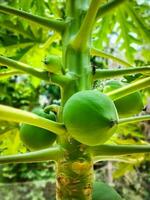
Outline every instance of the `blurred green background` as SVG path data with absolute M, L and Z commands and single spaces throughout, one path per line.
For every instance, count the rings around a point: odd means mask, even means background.
M 122 58 L 128 62 L 135 66 L 145 66 L 150 64 L 150 53 L 149 49 L 150 35 L 150 12 L 150 2 L 145 0 L 131 0 L 121 6 L 112 13 L 106 15 L 96 23 L 93 33 L 93 45 L 97 48 L 118 57 Z M 51 54 L 61 56 L 61 38 L 57 33 L 28 22 L 17 17 L 0 13 L 0 54 L 28 64 L 36 68 L 44 68 L 43 61 L 47 55 Z M 0 165 L 0 200 L 46 200 L 55 199 L 55 169 L 52 162 L 45 162 L 47 163 L 18 164 Z M 125 200 L 150 200 L 150 160 L 149 155 L 138 154 L 127 158 L 127 162 L 117 161 L 102 161 L 97 163 L 94 167 L 97 180 L 102 180 L 115 187 Z M 44 107 L 51 104 L 60 104 L 60 92 L 59 88 L 29 75 L 21 74 L 8 77 L 0 77 L 0 104 L 3 104 L 30 111 L 37 106 Z M 65 0 L 9 0 L 0 0 L 0 3 L 24 10 L 40 16 L 60 18 L 65 19 Z M 23 153 L 28 151 L 19 138 L 19 125 L 15 123 L 0 121 L 0 155 Z M 150 122 L 128 125 L 123 129 L 119 129 L 117 133 L 111 138 L 112 142 L 119 144 L 140 144 L 150 142 Z M 94 57 L 91 57 L 91 67 L 96 68 L 120 68 L 120 65 L 113 61 L 108 59 Z M 145 108 L 143 112 L 150 113 L 150 90 L 145 88 L 142 92 Z M 126 76 L 122 79 L 129 83 L 142 76 L 140 73 L 135 76 Z M 0 73 L 11 72 L 14 70 L 6 66 L 0 66 Z M 104 82 L 96 81 L 94 87 L 103 88 Z

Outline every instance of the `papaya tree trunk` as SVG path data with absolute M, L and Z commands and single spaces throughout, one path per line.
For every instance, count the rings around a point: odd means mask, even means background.
M 66 102 L 70 96 L 79 91 L 83 90 L 92 89 L 92 69 L 90 65 L 90 58 L 89 45 L 90 41 L 87 42 L 87 47 L 83 50 L 77 49 L 71 46 L 72 41 L 79 31 L 84 18 L 89 6 L 90 0 L 66 0 L 66 20 L 68 23 L 67 28 L 63 34 L 62 40 L 63 50 L 63 62 L 64 68 L 67 68 L 69 73 L 74 75 L 75 79 L 72 84 L 66 85 L 61 89 L 61 110 L 59 114 L 59 121 L 62 122 L 62 118 L 63 108 Z M 57 162 L 56 171 L 57 171 L 56 194 L 56 200 L 69 200 L 73 199 L 82 200 L 91 200 L 92 198 L 93 169 L 93 165 L 91 157 L 87 151 L 86 153 L 86 146 L 80 143 L 69 137 L 70 134 L 68 132 L 68 136 L 63 137 L 59 137 L 58 142 L 60 146 L 64 149 L 64 155 L 62 159 Z
M 72 139 L 71 138 L 69 142 L 61 138 L 62 142 L 62 146 L 64 149 L 64 157 L 60 160 L 58 161 L 56 169 L 57 173 L 56 192 L 56 196 L 57 200 L 69 200 L 73 199 L 82 200 L 91 200 L 93 179 L 93 164 L 90 156 L 86 151 L 86 147 L 83 145 Z

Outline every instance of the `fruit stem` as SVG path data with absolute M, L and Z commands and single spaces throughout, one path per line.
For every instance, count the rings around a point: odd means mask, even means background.
M 55 104 L 50 104 L 52 105 L 49 105 L 44 108 L 44 112 L 49 113 L 51 111 L 57 113 L 59 112 L 60 108 L 60 106 Z
M 121 119 L 120 118 L 118 122 L 119 126 L 125 125 L 129 123 L 134 123 L 143 121 L 150 120 L 150 115 L 144 115 L 142 116 L 138 116 L 126 118 Z

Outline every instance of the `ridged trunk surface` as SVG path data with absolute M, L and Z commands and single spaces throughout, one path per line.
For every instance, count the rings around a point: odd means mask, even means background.
M 64 158 L 57 163 L 57 170 L 56 168 L 57 173 L 56 192 L 56 196 L 57 200 L 91 200 L 93 179 L 93 164 L 89 154 L 86 151 L 85 147 L 81 144 L 72 139 L 71 138 L 70 142 L 64 143 L 63 146 L 65 151 L 64 154 Z

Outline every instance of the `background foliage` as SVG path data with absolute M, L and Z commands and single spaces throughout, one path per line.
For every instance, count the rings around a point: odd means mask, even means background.
M 144 65 L 149 65 L 150 61 L 150 2 L 147 0 L 127 1 L 114 11 L 104 15 L 95 25 L 92 37 L 93 46 L 108 53 L 121 58 L 133 65 L 139 66 Z M 61 56 L 61 39 L 58 33 L 38 26 L 33 23 L 30 23 L 17 17 L 0 13 L 0 54 L 28 64 L 36 68 L 45 68 L 43 62 L 46 56 L 50 54 Z M 0 165 L 0 181 L 4 183 L 11 182 L 20 182 L 17 186 L 12 184 L 6 187 L 0 184 L 0 200 L 11 199 L 16 195 L 16 199 L 42 200 L 49 198 L 49 193 L 47 189 L 50 183 L 54 181 L 54 170 L 51 163 L 43 163 L 39 164 L 30 164 Z M 120 162 L 100 162 L 95 165 L 96 175 L 97 179 L 103 180 L 116 187 L 119 192 L 124 196 L 124 199 L 148 200 L 150 195 L 150 182 L 149 157 L 140 154 L 130 158 L 128 163 Z M 59 88 L 36 78 L 19 72 L 15 76 L 0 78 L 0 103 L 27 110 L 32 110 L 35 106 L 39 105 L 43 107 L 53 103 L 59 104 L 60 94 Z M 14 7 L 38 15 L 48 17 L 65 19 L 65 11 L 64 13 L 65 4 L 65 0 L 27 0 L 1 0 L 0 3 Z M 21 142 L 19 136 L 19 128 L 18 124 L 2 121 L 0 121 L 0 151 L 1 155 L 12 154 L 28 151 Z M 128 144 L 126 143 L 141 144 L 150 141 L 150 137 L 149 122 L 138 125 L 135 124 L 126 126 L 124 130 L 120 129 L 110 141 L 120 144 Z M 91 59 L 91 66 L 94 68 L 118 68 L 122 66 L 111 60 L 93 56 Z M 150 93 L 149 89 L 145 89 L 142 94 L 146 109 L 142 112 L 150 113 L 149 104 L 148 106 Z M 142 75 L 124 76 L 124 81 L 131 82 Z M 0 73 L 7 72 L 13 72 L 14 70 L 6 66 L 0 66 Z M 103 89 L 104 82 L 96 81 L 94 86 Z M 53 195 L 54 187 L 50 193 Z M 36 180 L 41 182 L 32 182 Z

